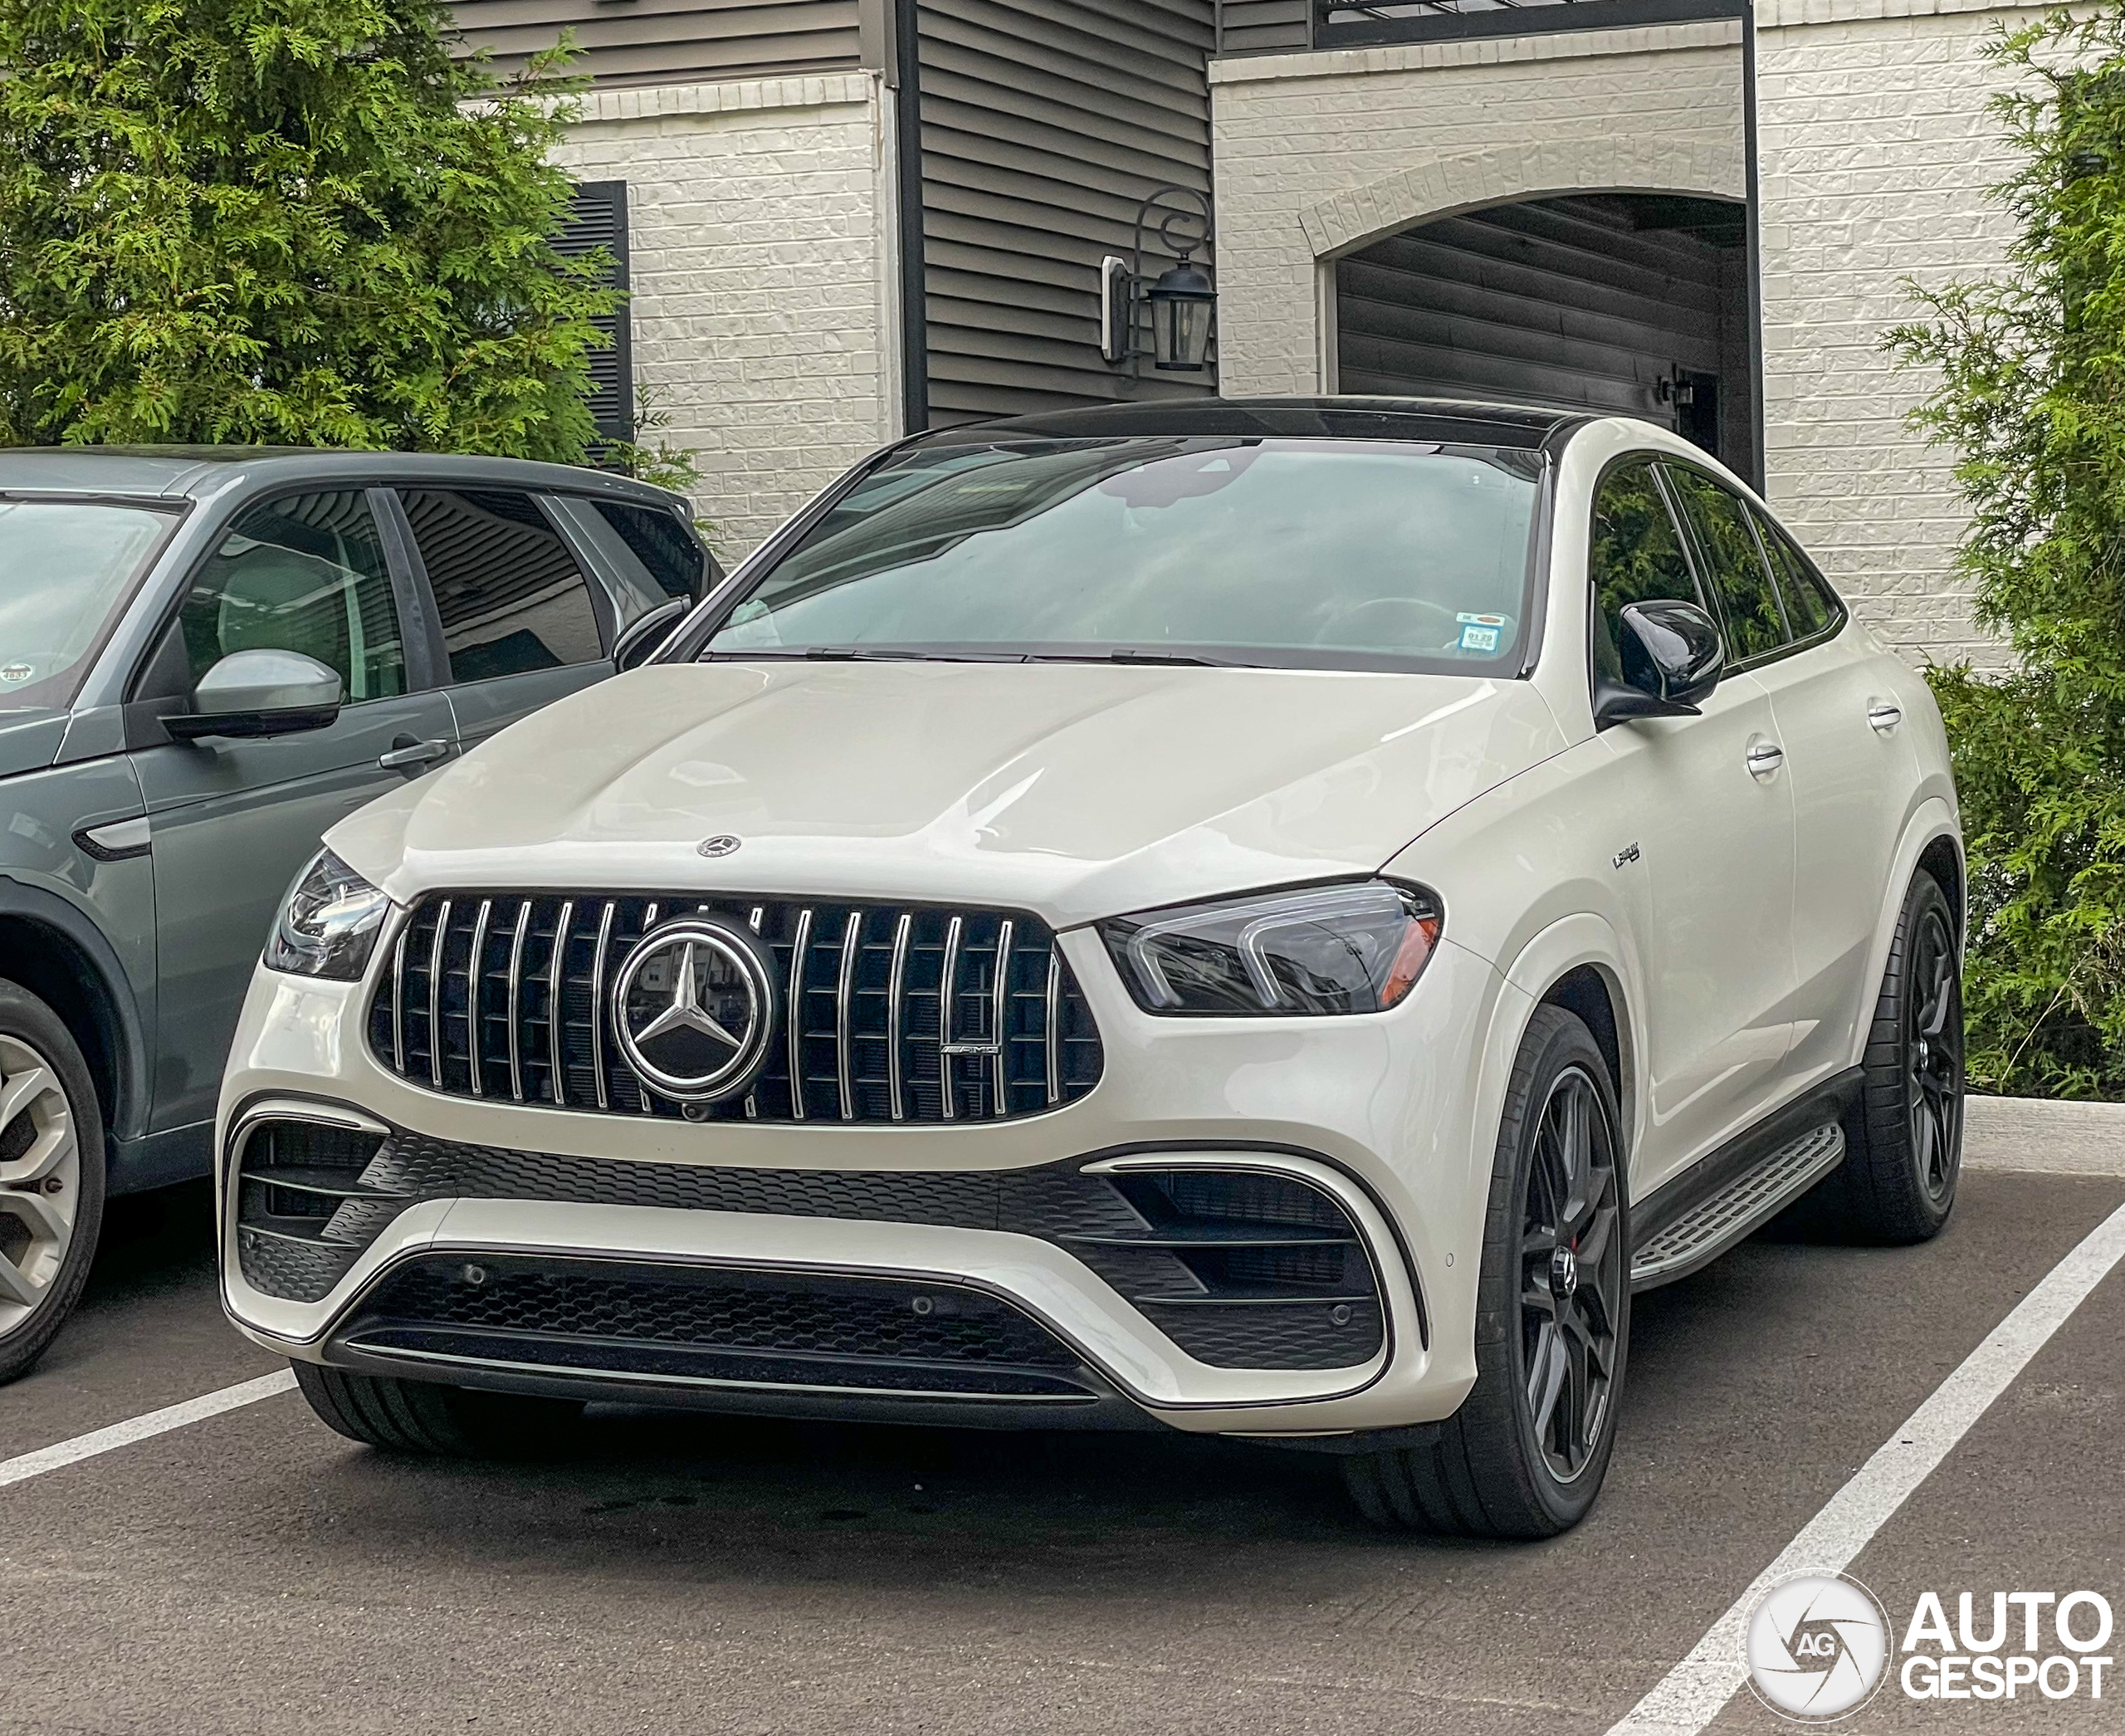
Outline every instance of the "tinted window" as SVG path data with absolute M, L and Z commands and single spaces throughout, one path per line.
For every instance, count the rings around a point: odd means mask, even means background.
M 1749 526 L 1745 504 L 1704 473 L 1678 467 L 1664 467 L 1690 520 L 1723 612 L 1730 657 L 1738 662 L 1779 649 L 1789 637 L 1771 579 Z
M 1825 583 L 1785 537 L 1761 514 L 1753 514 L 1774 569 L 1796 638 L 1808 638 L 1831 626 L 1839 617 L 1841 606 Z
M 598 660 L 603 653 L 588 584 L 565 543 L 529 496 L 511 491 L 408 490 L 402 495 L 440 615 L 453 682 L 460 683 Z
M 598 511 L 623 540 L 668 597 L 693 599 L 700 595 L 706 570 L 704 552 L 686 526 L 672 513 L 620 503 L 600 501 L 594 503 Z
M 98 502 L 0 501 L 0 709 L 58 707 L 69 703 L 150 557 L 175 520 L 172 512 Z
M 1530 533 L 1544 462 L 1533 452 L 1413 442 L 1211 436 L 1146 436 L 916 447 L 873 468 L 734 609 L 709 646 L 711 654 L 801 654 L 806 648 L 854 646 L 930 653 L 1106 658 L 1118 649 L 1286 667 L 1412 667 L 1477 674 L 1517 666 L 1528 594 Z
M 1677 527 L 1656 482 L 1649 460 L 1630 460 L 1611 470 L 1599 484 L 1593 506 L 1589 569 L 1595 601 L 1593 654 L 1596 674 L 1615 682 L 1622 680 L 1616 625 L 1623 609 L 1634 603 L 1672 599 L 1704 606 Z
M 300 652 L 339 672 L 349 703 L 404 693 L 406 677 L 400 623 L 376 526 L 363 491 L 344 490 L 274 501 L 243 511 L 192 587 L 180 613 L 181 633 L 194 682 L 227 654 L 250 648 Z

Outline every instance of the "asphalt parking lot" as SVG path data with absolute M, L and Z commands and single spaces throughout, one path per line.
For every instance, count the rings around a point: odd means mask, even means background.
M 535 1467 L 395 1462 L 340 1440 L 285 1394 L 0 1488 L 0 1732 L 1003 1732 L 1006 1731 L 1605 1732 L 1624 1717 L 1889 1435 L 2079 1241 L 2125 1202 L 2125 1153 L 2074 1157 L 1974 1130 L 1973 1163 L 2027 1160 L 2083 1174 L 1971 1168 L 1951 1229 L 1932 1245 L 1894 1252 L 1755 1240 L 1697 1278 L 1640 1300 L 1621 1440 L 1603 1501 L 1575 1533 L 1535 1548 L 1451 1543 L 1371 1533 L 1347 1509 L 1329 1460 L 1159 1435 L 1028 1436 L 607 1415 L 582 1456 Z M 1929 1589 L 2090 1587 L 2125 1602 L 2125 1265 L 2103 1280 L 1851 1564 L 1894 1613 Z M 213 1291 L 203 1189 L 122 1205 L 83 1310 L 36 1374 L 0 1392 L 0 1462 L 275 1368 L 223 1324 Z M 2113 1699 L 1941 1704 L 1888 1691 L 1840 1730 L 2125 1729 Z M 1742 1694 L 1712 1724 L 1720 1731 L 1790 1729 Z

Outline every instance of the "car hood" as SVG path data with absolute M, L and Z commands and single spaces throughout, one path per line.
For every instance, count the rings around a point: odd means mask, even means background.
M 0 710 L 0 777 L 42 769 L 51 765 L 64 739 L 69 715 L 62 711 L 46 710 Z
M 1076 664 L 765 662 L 651 667 L 585 690 L 523 721 L 453 764 L 349 819 L 329 836 L 334 849 L 402 901 L 432 888 L 533 886 L 976 902 L 1033 908 L 1057 925 L 1224 892 L 1374 871 L 1435 819 L 1564 746 L 1553 716 L 1530 684 L 1461 677 Z M 739 847 L 711 860 L 698 846 L 724 836 Z

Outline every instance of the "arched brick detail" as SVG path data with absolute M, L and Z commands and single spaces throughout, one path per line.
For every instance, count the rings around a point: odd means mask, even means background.
M 1300 213 L 1300 222 L 1317 259 L 1333 259 L 1414 224 L 1468 210 L 1536 198 L 1595 193 L 1658 192 L 1742 200 L 1746 196 L 1746 174 L 1738 128 L 1730 145 L 1704 144 L 1679 151 L 1673 137 L 1646 138 L 1629 134 L 1596 139 L 1565 139 L 1444 157 L 1323 200 Z

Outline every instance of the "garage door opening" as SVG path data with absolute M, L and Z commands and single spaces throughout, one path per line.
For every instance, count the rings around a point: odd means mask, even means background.
M 1375 242 L 1335 262 L 1336 389 L 1344 393 L 1440 396 L 1561 403 L 1642 416 L 1671 428 L 1754 479 L 1753 332 L 1747 292 L 1745 206 L 1738 203 L 1674 193 L 1577 195 L 1524 201 L 1426 223 Z

